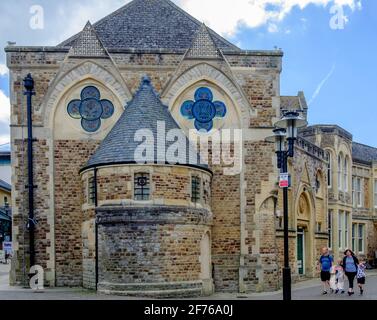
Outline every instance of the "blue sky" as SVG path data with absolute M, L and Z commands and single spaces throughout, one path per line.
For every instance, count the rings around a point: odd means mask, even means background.
M 266 32 L 266 26 L 254 29 L 242 29 L 237 37 L 243 47 L 255 49 L 271 48 L 275 45 L 283 49 L 285 56 L 283 60 L 283 70 L 281 80 L 281 95 L 295 94 L 299 89 L 304 91 L 308 102 L 312 99 L 309 111 L 309 120 L 311 124 L 321 123 L 338 124 L 353 134 L 355 141 L 377 147 L 377 136 L 373 131 L 377 118 L 377 102 L 376 98 L 377 84 L 375 59 L 377 50 L 377 1 L 363 1 L 363 9 L 349 14 L 349 21 L 343 30 L 332 30 L 329 26 L 329 11 L 315 6 L 309 6 L 304 10 L 294 9 L 291 13 L 279 26 L 280 30 L 289 29 L 291 33 L 277 32 Z M 327 78 L 317 96 L 312 100 L 313 95 L 322 81 Z
M 295 95 L 300 90 L 304 90 L 308 103 L 310 100 L 309 123 L 338 124 L 353 134 L 355 141 L 377 147 L 377 139 L 373 131 L 377 117 L 377 104 L 375 96 L 377 88 L 375 57 L 377 50 L 377 1 L 373 0 L 237 0 L 216 0 L 216 7 L 213 7 L 214 0 L 175 0 L 177 4 L 244 49 L 272 49 L 276 46 L 283 49 L 284 53 L 281 81 L 281 95 Z M 35 2 L 31 0 L 3 0 L 0 5 L 0 9 L 4 18 L 0 20 L 0 43 L 5 45 L 8 40 L 16 41 L 18 45 L 54 45 L 82 29 L 87 20 L 94 22 L 124 4 L 126 0 L 90 0 L 38 1 L 44 10 L 44 28 L 40 30 L 31 30 L 29 26 L 30 8 Z M 6 98 L 9 94 L 8 75 L 4 70 L 5 54 L 0 51 L 0 145 L 9 141 L 9 113 Z M 347 21 L 342 30 L 332 30 L 329 23 L 334 14 L 330 13 L 330 9 L 335 3 L 342 4 Z

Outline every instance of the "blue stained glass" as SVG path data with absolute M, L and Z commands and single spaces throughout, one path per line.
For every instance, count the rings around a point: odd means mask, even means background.
M 80 108 L 81 104 L 81 100 L 73 100 L 68 104 L 67 109 L 68 113 L 72 118 L 77 119 L 81 119 Z
M 196 120 L 195 120 L 194 124 L 196 129 L 199 131 L 203 130 L 208 132 L 212 130 L 213 126 L 213 121 L 205 123 L 200 122 Z
M 211 131 L 213 127 L 213 119 L 217 117 L 220 118 L 225 118 L 227 111 L 226 105 L 222 101 L 217 101 L 213 102 L 213 92 L 208 88 L 202 87 L 197 89 L 194 95 L 195 97 L 195 101 L 188 100 L 183 103 L 181 107 L 181 112 L 182 116 L 190 120 L 195 119 L 194 123 L 195 127 L 198 131 Z
M 101 119 L 107 119 L 113 116 L 115 109 L 113 103 L 109 100 L 105 99 L 100 101 L 100 91 L 96 87 L 92 86 L 86 86 L 81 92 L 81 100 L 73 100 L 69 103 L 67 107 L 67 111 L 70 116 L 75 119 L 81 119 L 81 125 L 84 130 L 91 133 L 96 132 L 101 126 Z
M 80 111 L 81 116 L 86 120 L 93 121 L 93 120 L 97 120 L 101 118 L 103 112 L 103 108 L 101 102 L 93 98 L 88 98 L 84 100 L 83 100 L 81 104 Z
M 93 98 L 99 100 L 100 98 L 100 92 L 96 87 L 92 86 L 88 86 L 84 88 L 81 93 L 81 100 L 84 100 L 89 98 Z
M 114 113 L 114 107 L 111 101 L 107 100 L 101 100 L 101 103 L 103 108 L 103 112 L 101 118 L 103 119 L 107 119 L 111 117 Z
M 194 101 L 187 101 L 183 103 L 181 107 L 181 114 L 185 117 L 189 119 L 194 119 L 193 113 L 193 109 Z
M 95 132 L 100 128 L 101 124 L 101 120 L 99 119 L 91 121 L 92 120 L 87 120 L 83 118 L 81 120 L 81 124 L 84 130 L 88 132 Z
M 216 117 L 221 117 L 221 118 L 225 117 L 225 116 L 227 112 L 227 111 L 226 107 L 224 103 L 220 101 L 215 101 L 214 103 L 216 110 Z
M 196 101 L 201 100 L 207 100 L 211 101 L 213 100 L 213 96 L 212 91 L 208 88 L 204 87 L 200 87 L 202 88 L 197 89 L 194 96 Z
M 202 123 L 207 123 L 211 121 L 212 121 L 216 114 L 216 109 L 214 105 L 211 101 L 207 100 L 200 100 L 196 102 L 195 103 L 192 110 L 194 118 L 198 121 Z

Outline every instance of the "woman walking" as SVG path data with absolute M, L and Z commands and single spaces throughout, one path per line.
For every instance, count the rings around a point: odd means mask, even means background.
M 354 280 L 357 274 L 358 266 L 359 262 L 357 258 L 353 252 L 349 249 L 348 249 L 344 252 L 345 256 L 343 259 L 343 267 L 345 271 L 345 273 L 348 279 L 349 283 L 348 295 L 350 296 L 354 294 L 353 285 L 354 287 Z

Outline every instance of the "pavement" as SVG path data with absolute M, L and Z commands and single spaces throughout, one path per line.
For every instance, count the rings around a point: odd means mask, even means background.
M 140 298 L 135 298 L 97 294 L 96 292 L 87 290 L 80 288 L 46 288 L 41 292 L 35 292 L 30 289 L 26 289 L 21 287 L 13 287 L 9 286 L 9 271 L 10 265 L 6 265 L 0 264 L 0 301 L 5 300 L 140 300 Z M 322 295 L 322 288 L 319 279 L 313 279 L 297 283 L 292 286 L 292 300 L 377 300 L 377 270 L 372 270 L 367 272 L 367 279 L 365 287 L 365 292 L 363 296 L 359 296 L 358 290 L 355 290 L 356 294 L 350 297 L 346 294 L 332 294 Z M 193 299 L 189 300 L 282 300 L 282 291 L 280 290 L 275 292 L 265 293 L 242 294 L 220 293 L 216 293 L 210 297 Z

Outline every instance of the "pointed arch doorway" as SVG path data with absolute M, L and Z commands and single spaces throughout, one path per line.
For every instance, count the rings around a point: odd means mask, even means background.
M 305 190 L 300 196 L 298 200 L 296 218 L 297 216 L 297 231 L 296 246 L 297 268 L 297 274 L 302 277 L 307 276 L 311 276 L 313 272 L 313 247 L 314 235 L 312 225 L 312 218 L 314 210 L 309 194 Z

